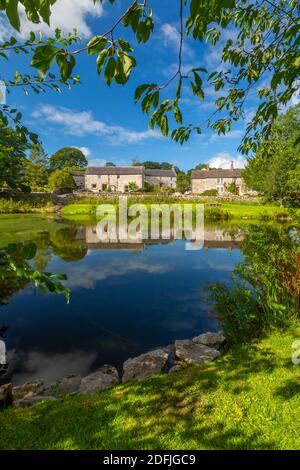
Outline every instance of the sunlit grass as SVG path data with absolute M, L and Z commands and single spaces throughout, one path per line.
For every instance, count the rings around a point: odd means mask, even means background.
M 88 396 L 71 396 L 49 403 L 44 402 L 29 409 L 11 409 L 0 413 L 0 449 L 200 449 L 300 449 L 300 367 L 291 362 L 292 342 L 300 336 L 300 325 L 284 333 L 275 333 L 269 337 L 245 346 L 236 347 L 213 363 L 203 367 L 198 366 L 188 367 L 176 374 L 155 376 L 152 380 L 123 385 L 99 394 Z

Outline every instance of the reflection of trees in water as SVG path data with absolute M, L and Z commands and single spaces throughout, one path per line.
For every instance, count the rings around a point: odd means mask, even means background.
M 68 227 L 60 230 L 54 231 L 50 233 L 50 243 L 53 249 L 53 253 L 64 261 L 69 262 L 82 260 L 86 256 L 88 249 L 86 244 L 82 240 L 78 239 L 77 235 L 78 231 L 75 227 Z

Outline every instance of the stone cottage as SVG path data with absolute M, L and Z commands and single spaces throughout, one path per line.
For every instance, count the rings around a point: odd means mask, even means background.
M 71 171 L 71 175 L 72 175 L 75 182 L 77 188 L 83 190 L 85 187 L 85 171 L 80 171 L 81 170 L 77 171 Z
M 214 169 L 206 168 L 198 171 L 193 171 L 191 176 L 192 184 L 192 193 L 196 194 L 200 194 L 208 190 L 217 190 L 220 195 L 226 193 L 228 185 L 235 182 L 236 188 L 236 195 L 243 195 L 246 190 L 244 181 L 242 177 L 242 169 Z
M 176 189 L 177 181 L 177 177 L 176 172 L 174 168 L 170 169 L 172 170 L 150 169 L 145 169 L 145 181 L 155 186 Z
M 146 169 L 142 166 L 122 167 L 104 166 L 106 167 L 88 167 L 85 172 L 73 171 L 71 173 L 79 190 L 80 188 L 94 192 L 103 192 L 107 191 L 124 193 L 128 191 L 131 183 L 135 184 L 138 190 L 142 189 L 146 181 L 160 187 L 168 187 L 176 189 L 177 178 L 175 170 L 152 170 Z

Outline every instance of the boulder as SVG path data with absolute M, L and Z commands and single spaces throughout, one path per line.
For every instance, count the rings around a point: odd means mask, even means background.
M 58 382 L 57 387 L 57 395 L 61 395 L 60 396 L 78 392 L 81 384 L 82 379 L 81 376 L 77 376 L 71 375 Z
M 208 347 L 200 343 L 197 343 L 192 340 L 177 340 L 175 343 L 176 354 L 176 358 L 181 360 L 189 364 L 197 364 L 206 363 L 211 361 L 220 356 L 220 352 L 213 348 Z
M 6 384 L 1 386 L 0 387 L 0 409 L 3 408 L 7 407 L 11 405 L 13 401 L 12 390 L 12 384 Z
M 24 399 L 22 398 L 28 397 L 32 397 L 40 395 L 42 395 L 44 391 L 44 382 L 40 380 L 36 380 L 36 381 L 25 383 L 24 385 L 20 386 L 13 387 L 12 394 L 13 392 L 13 399 L 14 401 Z
M 61 380 L 57 380 L 57 381 L 49 385 L 45 390 L 43 394 L 45 396 L 51 396 L 55 397 L 62 396 L 70 394 L 73 394 L 79 391 L 80 385 L 82 380 L 81 376 L 70 375 L 65 378 Z
M 210 332 L 205 333 L 193 338 L 193 341 L 207 346 L 221 346 L 225 341 L 225 335 L 222 330 L 218 332 L 214 333 Z
M 14 401 L 13 406 L 16 407 L 29 407 L 41 402 L 46 401 L 54 401 L 57 399 L 56 398 L 48 396 L 49 397 L 43 396 L 27 396 L 19 400 Z
M 168 360 L 169 354 L 168 349 L 158 349 L 141 355 L 137 357 L 128 359 L 123 365 L 123 383 L 131 381 L 144 379 L 150 377 L 155 374 L 162 372 L 165 368 Z
M 119 377 L 117 369 L 115 367 L 108 365 L 104 365 L 101 369 L 94 373 L 82 379 L 80 384 L 79 393 L 84 394 L 93 393 L 101 391 L 110 388 L 119 383 Z

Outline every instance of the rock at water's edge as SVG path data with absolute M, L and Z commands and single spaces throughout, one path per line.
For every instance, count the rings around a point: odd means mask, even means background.
M 124 373 L 122 378 L 123 383 L 131 381 L 144 379 L 150 377 L 155 374 L 162 372 L 165 368 L 168 360 L 169 354 L 166 349 L 158 349 L 141 355 L 137 357 L 129 359 L 123 363 L 123 369 Z
M 220 352 L 213 348 L 211 348 L 199 343 L 197 343 L 191 340 L 178 340 L 175 342 L 176 358 L 177 358 L 189 364 L 199 364 L 209 362 L 220 356 Z
M 110 388 L 119 383 L 119 377 L 117 369 L 114 367 L 109 365 L 105 365 L 100 369 L 96 372 L 82 379 L 80 384 L 79 393 L 84 394 L 92 393 L 101 391 Z
M 13 392 L 13 399 L 14 401 L 24 399 L 22 398 L 29 397 L 38 396 L 43 394 L 44 390 L 44 382 L 41 380 L 36 380 L 36 381 L 25 383 L 24 385 L 20 386 L 13 387 L 12 394 Z
M 215 333 L 209 332 L 205 333 L 193 338 L 193 342 L 200 343 L 207 346 L 221 346 L 225 341 L 225 335 L 223 331 L 220 331 Z

